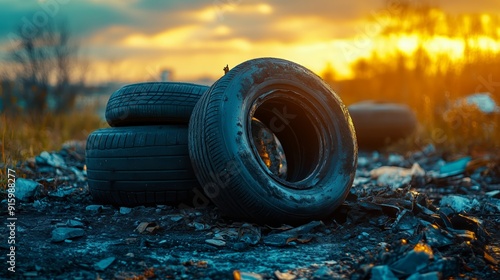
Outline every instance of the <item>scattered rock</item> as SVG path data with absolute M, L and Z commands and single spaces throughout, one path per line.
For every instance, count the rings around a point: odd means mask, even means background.
M 396 154 L 390 154 L 388 158 L 388 164 L 392 166 L 397 166 L 401 165 L 404 161 L 404 157 L 400 155 Z
M 414 273 L 427 266 L 429 262 L 433 257 L 433 253 L 431 247 L 422 243 L 418 243 L 414 248 L 414 249 L 405 254 L 404 257 L 400 259 L 394 263 L 390 266 L 393 272 L 397 273 L 397 275 L 404 276 L 408 276 Z
M 61 187 L 54 191 L 50 192 L 49 191 L 48 196 L 51 197 L 63 198 L 70 195 L 76 191 L 76 188 L 72 187 Z
M 121 213 L 119 214 L 124 214 L 124 215 L 128 214 L 132 212 L 132 209 L 127 207 L 120 207 L 119 212 Z
M 396 280 L 398 279 L 393 273 L 389 267 L 390 266 L 384 265 L 379 265 L 381 266 L 376 266 L 371 269 L 371 280 Z
M 114 257 L 109 257 L 105 259 L 103 259 L 93 265 L 93 268 L 97 271 L 103 271 L 108 267 L 114 262 L 116 258 Z
M 75 220 L 69 219 L 71 220 L 68 220 L 64 223 L 58 223 L 54 226 L 58 227 L 75 228 L 84 228 L 85 226 L 82 222 Z
M 238 235 L 238 240 L 247 244 L 251 245 L 255 245 L 259 243 L 261 239 L 261 233 L 260 228 L 247 223 L 245 223 L 239 228 Z
M 67 168 L 67 166 L 64 160 L 59 154 L 55 153 L 49 153 L 45 151 L 39 155 L 36 159 L 37 164 L 44 164 L 57 168 Z
M 181 215 L 169 215 L 170 220 L 174 222 L 177 222 L 183 219 L 185 217 Z
M 188 224 L 188 226 L 195 228 L 195 230 L 199 231 L 203 231 L 208 230 L 212 227 L 209 224 L 197 222 L 193 222 Z
M 39 190 L 42 186 L 42 185 L 32 180 L 20 178 L 17 178 L 15 182 L 16 184 L 15 190 L 15 194 L 16 198 L 22 201 L 28 202 L 28 201 L 32 200 L 35 195 Z
M 333 274 L 334 274 L 332 270 L 325 266 L 323 266 L 317 270 L 313 275 L 312 279 L 333 279 Z
M 85 176 L 84 176 L 82 171 L 81 171 L 77 168 L 73 166 L 70 169 L 75 175 L 77 181 L 82 182 L 86 180 Z
M 79 228 L 74 228 L 61 227 L 54 229 L 52 232 L 52 236 L 51 241 L 54 242 L 61 242 L 67 239 L 71 239 L 81 237 L 85 235 L 85 231 L 83 229 Z
M 440 202 L 440 207 L 446 206 L 451 207 L 454 211 L 459 212 L 468 212 L 473 209 L 477 209 L 480 205 L 477 199 L 470 199 L 462 196 L 454 195 L 450 195 L 443 197 Z
M 226 246 L 226 242 L 221 240 L 213 239 L 208 239 L 204 241 L 207 242 L 205 243 L 218 247 L 222 247 Z
M 103 208 L 103 206 L 101 205 L 89 205 L 87 206 L 86 206 L 85 210 L 91 212 L 95 214 L 97 214 L 101 212 L 102 212 Z
M 430 272 L 428 273 L 422 274 L 418 273 L 412 274 L 409 278 L 408 276 L 407 280 L 437 280 L 442 279 L 442 278 L 439 272 Z

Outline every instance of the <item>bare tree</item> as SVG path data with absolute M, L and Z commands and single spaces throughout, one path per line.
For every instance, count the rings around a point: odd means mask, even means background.
M 72 109 L 77 92 L 82 86 L 83 80 L 77 81 L 73 78 L 75 69 L 79 67 L 78 45 L 72 38 L 71 34 L 65 21 L 57 24 L 53 21 L 49 21 L 46 25 L 35 29 L 27 35 L 20 27 L 15 32 L 17 40 L 14 44 L 14 48 L 10 51 L 10 56 L 14 65 L 16 70 L 15 75 L 16 79 L 21 82 L 24 88 L 21 98 L 24 100 L 26 109 L 30 110 L 35 113 L 43 113 L 47 108 L 47 103 L 50 90 L 51 96 L 55 104 L 54 108 L 56 112 L 60 112 Z

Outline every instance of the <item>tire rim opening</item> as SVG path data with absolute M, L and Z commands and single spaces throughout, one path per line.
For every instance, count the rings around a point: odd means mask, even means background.
M 281 91 L 277 90 L 264 95 L 253 103 L 250 115 L 249 139 L 253 146 L 254 155 L 267 172 L 276 180 L 289 187 L 299 189 L 305 189 L 310 187 L 309 179 L 312 179 L 318 171 L 324 148 L 324 144 L 319 132 L 318 125 L 315 120 L 319 119 L 313 105 L 292 91 Z

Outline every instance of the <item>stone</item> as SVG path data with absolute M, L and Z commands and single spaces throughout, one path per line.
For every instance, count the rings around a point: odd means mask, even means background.
M 95 213 L 96 214 L 101 212 L 103 208 L 102 205 L 89 205 L 87 206 L 86 206 L 85 210 L 91 212 Z
M 396 280 L 398 279 L 393 273 L 387 265 L 379 265 L 381 266 L 376 266 L 371 269 L 371 280 Z
M 71 239 L 81 237 L 85 235 L 85 231 L 83 229 L 79 228 L 75 228 L 59 227 L 61 228 L 57 228 L 52 231 L 52 236 L 51 241 L 54 242 L 62 242 L 67 239 Z
M 401 258 L 391 265 L 391 269 L 398 272 L 403 276 L 407 276 L 413 274 L 428 265 L 431 258 L 433 258 L 433 254 L 432 250 L 429 245 L 424 244 L 420 243 L 415 246 L 415 248 L 410 251 Z
M 437 280 L 442 279 L 442 278 L 439 272 L 430 272 L 428 273 L 422 274 L 416 273 L 407 278 L 407 280 Z
M 32 180 L 20 178 L 17 178 L 15 184 L 15 194 L 16 198 L 22 201 L 26 202 L 31 200 L 42 186 L 41 184 Z
M 105 259 L 103 259 L 93 265 L 93 268 L 97 271 L 103 271 L 108 267 L 114 262 L 116 258 L 114 257 L 109 257 Z
M 125 215 L 131 213 L 132 209 L 127 207 L 120 207 L 120 211 L 119 209 L 120 214 L 124 214 Z
M 213 239 L 208 239 L 204 241 L 207 242 L 205 243 L 218 247 L 222 247 L 226 246 L 226 242 L 221 240 Z
M 480 205 L 480 204 L 477 199 L 470 199 L 462 196 L 456 195 L 447 195 L 441 199 L 440 203 L 440 207 L 447 206 L 453 209 L 454 211 L 459 212 L 468 212 L 473 209 L 478 209 Z
M 67 168 L 67 166 L 63 158 L 59 155 L 55 153 L 48 153 L 47 151 L 43 151 L 36 159 L 37 164 L 46 164 L 53 167 L 58 168 Z
M 325 266 L 323 266 L 317 270 L 313 275 L 312 279 L 332 279 L 333 274 L 334 274 L 332 270 Z

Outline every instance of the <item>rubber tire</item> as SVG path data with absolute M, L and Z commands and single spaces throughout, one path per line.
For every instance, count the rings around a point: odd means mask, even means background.
M 195 84 L 174 82 L 148 82 L 128 85 L 121 88 L 112 94 L 107 104 L 105 115 L 108 124 L 113 127 L 121 126 L 142 125 L 167 124 L 188 124 L 191 113 L 195 105 L 203 93 L 207 91 L 209 87 Z
M 304 67 L 289 61 L 273 58 L 259 58 L 242 63 L 220 78 L 200 100 L 194 109 L 189 126 L 189 152 L 196 175 L 206 194 L 227 216 L 271 224 L 298 224 L 327 217 L 345 200 L 353 181 L 357 163 L 357 147 L 354 129 L 347 110 L 333 90 L 316 75 Z M 283 145 L 290 172 L 286 180 L 280 179 L 270 172 L 259 157 L 251 138 L 251 120 L 253 116 L 270 126 Z
M 365 150 L 381 150 L 388 146 L 412 135 L 417 128 L 418 123 L 415 114 L 407 105 L 372 101 L 366 101 L 350 105 L 348 109 L 352 118 L 356 131 L 359 148 Z
M 142 126 L 99 129 L 90 134 L 87 139 L 86 152 L 87 177 L 90 192 L 95 201 L 100 203 L 127 206 L 165 204 L 174 204 L 182 202 L 192 197 L 193 190 L 200 187 L 193 172 L 188 153 L 188 127 L 184 125 L 165 125 L 163 126 Z

